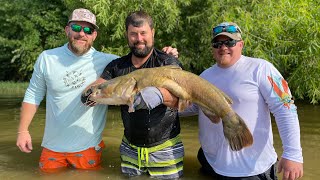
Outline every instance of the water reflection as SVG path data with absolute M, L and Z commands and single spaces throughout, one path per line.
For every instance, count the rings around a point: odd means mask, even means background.
M 103 169 L 99 171 L 87 171 L 69 170 L 58 174 L 50 175 L 41 173 L 37 167 L 41 149 L 40 145 L 42 138 L 44 127 L 45 110 L 43 102 L 29 128 L 33 139 L 33 152 L 28 154 L 21 153 L 15 144 L 17 127 L 19 120 L 19 113 L 21 101 L 23 97 L 9 96 L 0 95 L 0 162 L 0 179 L 58 179 L 56 178 L 70 179 L 128 179 L 120 173 L 120 163 L 119 146 L 123 133 L 123 127 L 120 118 L 120 113 L 117 107 L 109 108 L 107 122 L 107 124 L 103 133 L 103 138 L 106 144 L 106 148 L 103 153 Z M 320 175 L 320 170 L 318 163 L 320 160 L 320 155 L 319 151 L 320 147 L 320 106 L 314 106 L 302 103 L 297 105 L 299 115 L 301 130 L 301 137 L 304 159 L 304 180 L 312 180 L 317 179 Z M 182 131 L 181 135 L 185 148 L 184 177 L 180 179 L 211 179 L 200 174 L 198 170 L 200 166 L 196 158 L 196 156 L 199 146 L 198 137 L 197 120 L 194 118 L 183 118 L 181 121 Z M 274 123 L 273 122 L 275 145 L 278 152 L 282 152 L 280 138 Z M 151 179 L 147 176 L 142 176 L 130 179 Z

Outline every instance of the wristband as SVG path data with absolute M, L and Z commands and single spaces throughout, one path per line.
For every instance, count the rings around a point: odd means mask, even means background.
M 29 131 L 18 131 L 17 134 L 25 133 L 29 133 Z

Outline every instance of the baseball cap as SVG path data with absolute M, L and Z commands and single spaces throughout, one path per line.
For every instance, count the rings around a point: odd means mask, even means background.
M 237 24 L 232 22 L 223 22 L 213 28 L 212 32 L 213 34 L 213 39 L 217 37 L 217 36 L 224 35 L 230 37 L 231 39 L 238 40 L 242 40 L 241 33 L 242 33 L 241 30 Z
M 81 8 L 74 10 L 69 18 L 68 24 L 69 23 L 75 21 L 80 21 L 87 22 L 91 24 L 96 28 L 94 29 L 96 29 L 100 28 L 96 25 L 96 17 L 92 12 L 87 9 Z

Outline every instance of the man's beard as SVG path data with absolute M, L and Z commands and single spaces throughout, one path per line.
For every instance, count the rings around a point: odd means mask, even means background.
M 79 56 L 80 56 L 88 52 L 90 49 L 92 45 L 92 43 L 91 43 L 87 41 L 88 42 L 84 45 L 79 45 L 74 41 L 76 40 L 70 40 L 69 38 L 69 41 L 70 47 L 73 53 Z
M 136 48 L 135 44 L 136 45 L 139 43 L 134 43 L 133 45 L 129 45 L 129 47 L 131 51 L 136 57 L 143 58 L 149 55 L 149 54 L 152 50 L 153 49 L 153 45 L 149 46 L 148 47 L 145 43 L 145 47 L 142 49 Z

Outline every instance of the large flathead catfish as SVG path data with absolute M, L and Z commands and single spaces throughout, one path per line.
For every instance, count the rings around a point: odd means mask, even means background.
M 183 111 L 190 102 L 196 103 L 206 115 L 211 119 L 216 115 L 222 119 L 224 134 L 229 143 L 232 150 L 239 150 L 246 146 L 250 146 L 253 142 L 253 138 L 251 133 L 245 123 L 240 116 L 233 111 L 230 105 L 232 101 L 229 97 L 216 87 L 204 79 L 192 73 L 183 70 L 179 67 L 175 66 L 162 66 L 164 67 L 146 68 L 134 71 L 126 75 L 115 78 L 99 85 L 91 87 L 92 93 L 89 99 L 101 104 L 116 105 L 121 105 L 126 104 L 130 107 L 128 111 L 133 111 L 133 104 L 134 96 L 142 89 L 149 86 L 162 87 L 166 89 L 179 98 L 179 111 Z M 218 123 L 219 121 L 214 122 Z

